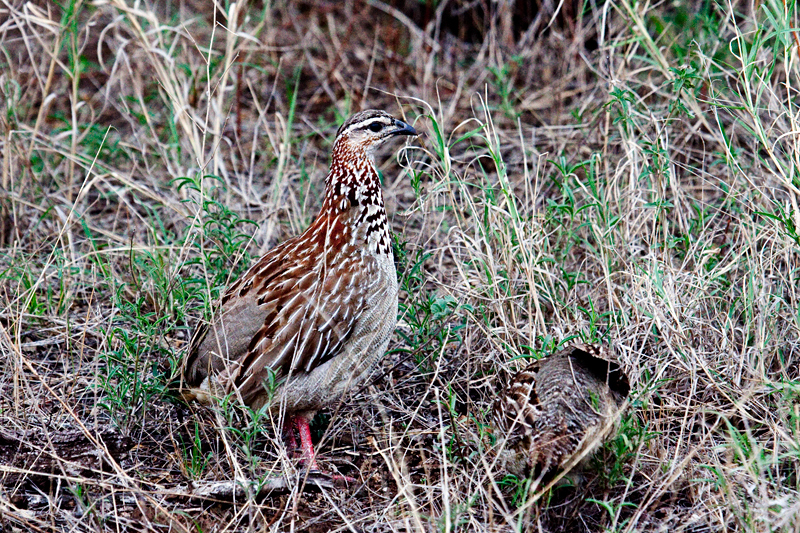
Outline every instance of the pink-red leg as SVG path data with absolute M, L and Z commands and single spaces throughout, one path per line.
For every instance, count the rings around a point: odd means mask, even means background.
M 310 471 L 315 472 L 319 472 L 320 470 L 317 464 L 310 431 L 309 420 L 304 416 L 298 415 L 293 417 L 293 420 L 296 425 L 300 436 L 303 458 Z
M 283 426 L 283 432 L 285 440 L 289 450 L 294 451 L 298 448 L 296 439 L 294 433 L 294 428 L 292 424 L 294 418 L 290 418 L 285 420 Z
M 339 481 L 348 484 L 357 482 L 354 478 L 336 474 L 332 475 L 322 471 L 319 467 L 316 461 L 316 457 L 311 437 L 309 421 L 305 416 L 299 415 L 295 415 L 292 419 L 298 430 L 300 437 L 303 456 L 303 460 L 308 467 L 310 472 L 317 472 L 328 476 L 334 481 Z

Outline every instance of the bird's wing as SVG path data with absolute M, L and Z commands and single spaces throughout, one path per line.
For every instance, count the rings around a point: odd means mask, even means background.
M 269 276 L 285 276 L 288 267 L 289 253 L 296 243 L 290 239 L 272 249 L 265 255 L 240 278 L 226 289 L 219 303 L 218 313 L 210 322 L 202 321 L 197 324 L 190 341 L 188 350 L 183 362 L 183 377 L 187 385 L 194 387 L 199 385 L 212 372 L 217 373 L 228 370 L 229 364 L 243 357 L 247 350 L 251 339 L 262 326 L 263 317 L 256 304 L 254 283 L 268 284 L 273 281 Z
M 251 336 L 245 352 L 234 362 L 234 368 L 228 369 L 230 384 L 240 392 L 245 402 L 262 393 L 262 384 L 271 372 L 282 378 L 309 372 L 339 354 L 354 332 L 358 317 L 368 305 L 368 297 L 375 292 L 379 273 L 375 258 L 357 256 L 345 257 L 337 256 L 335 265 L 318 261 L 312 265 L 302 261 L 289 264 L 278 259 L 255 267 L 252 282 L 246 282 L 237 290 L 248 299 L 254 299 L 259 316 L 263 317 L 257 330 Z
M 229 389 L 237 389 L 246 403 L 263 392 L 263 382 L 271 376 L 282 378 L 309 372 L 336 356 L 354 333 L 358 318 L 380 294 L 383 278 L 375 258 L 355 251 L 347 252 L 348 233 L 343 218 L 316 219 L 302 236 L 291 239 L 272 249 L 240 279 L 230 287 L 222 297 L 219 315 L 210 325 L 200 325 L 193 337 L 185 364 L 186 384 L 199 385 L 211 371 L 217 374 L 219 381 Z

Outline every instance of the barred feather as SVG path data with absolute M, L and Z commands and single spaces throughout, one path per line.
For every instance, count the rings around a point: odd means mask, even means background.
M 619 365 L 612 362 L 605 346 L 576 344 L 550 356 L 534 361 L 514 376 L 505 391 L 495 400 L 493 415 L 495 425 L 506 437 L 505 443 L 507 468 L 517 475 L 527 475 L 530 471 L 543 472 L 561 467 L 575 454 L 588 452 L 586 446 L 598 446 L 610 428 L 629 392 L 629 384 Z

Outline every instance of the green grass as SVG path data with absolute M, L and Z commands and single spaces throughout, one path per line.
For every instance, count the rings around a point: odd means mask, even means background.
M 526 34 L 532 21 L 459 1 L 428 8 L 393 2 L 360 6 L 221 3 L 217 12 L 191 2 L 93 4 L 74 0 L 60 4 L 5 2 L 0 57 L 0 420 L 4 432 L 0 444 L 0 526 L 46 531 L 207 531 L 296 530 L 583 531 L 797 531 L 800 513 L 800 228 L 796 5 L 792 3 L 611 4 L 568 6 Z M 308 226 L 320 204 L 332 140 L 339 123 L 362 106 L 383 108 L 411 122 L 424 134 L 395 156 L 388 150 L 377 156 L 392 228 L 401 295 L 398 329 L 375 377 L 314 422 L 321 464 L 358 477 L 364 488 L 313 493 L 297 489 L 256 498 L 257 487 L 299 469 L 280 439 L 280 420 L 240 407 L 232 396 L 209 408 L 181 405 L 170 390 L 195 323 L 213 316 L 218 295 L 262 253 Z M 608 342 L 630 377 L 633 392 L 619 428 L 579 470 L 581 481 L 545 491 L 532 480 L 508 477 L 493 459 L 503 437 L 492 432 L 489 413 L 499 385 L 529 357 L 550 354 L 569 339 Z M 189 499 L 190 484 L 233 480 L 248 488 L 245 499 L 228 504 Z M 92 441 L 94 460 L 72 456 L 57 444 L 74 433 Z M 36 461 L 24 462 L 20 451 L 34 430 L 48 433 Z M 128 448 L 86 436 L 118 434 Z M 461 35 L 482 35 L 484 40 L 459 41 Z

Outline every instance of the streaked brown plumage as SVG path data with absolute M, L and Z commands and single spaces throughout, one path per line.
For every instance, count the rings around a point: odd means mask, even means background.
M 508 471 L 519 476 L 548 473 L 563 466 L 575 455 L 588 455 L 613 428 L 629 390 L 628 380 L 618 364 L 612 362 L 605 346 L 575 344 L 550 356 L 534 361 L 514 376 L 503 394 L 498 397 L 494 406 L 494 423 L 502 435 L 507 437 L 501 457 L 501 463 Z
M 331 168 L 326 180 L 324 200 L 319 214 L 304 233 L 273 248 L 225 291 L 212 322 L 199 324 L 192 338 L 184 366 L 185 395 L 205 401 L 212 394 L 237 393 L 245 404 L 256 409 L 268 404 L 273 412 L 283 409 L 297 426 L 308 465 L 316 470 L 308 423 L 317 409 L 339 398 L 351 386 L 366 377 L 374 363 L 383 355 L 396 324 L 398 287 L 386 214 L 373 149 L 398 135 L 416 135 L 414 128 L 382 111 L 370 110 L 353 115 L 341 126 L 334 141 Z M 279 384 L 270 391 L 269 382 Z M 289 441 L 294 441 L 289 425 Z

